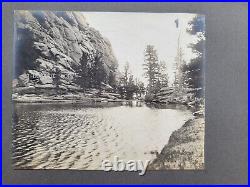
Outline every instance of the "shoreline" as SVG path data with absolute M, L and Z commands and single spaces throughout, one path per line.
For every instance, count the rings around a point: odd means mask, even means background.
M 148 165 L 147 170 L 155 170 L 178 169 L 204 169 L 204 137 L 205 121 L 203 115 L 198 115 L 195 113 L 192 114 L 197 117 L 195 117 L 186 121 L 182 126 L 182 127 L 173 132 L 172 133 L 167 144 L 163 148 L 160 153 L 156 153 L 156 158 L 151 161 Z M 46 104 L 63 103 L 67 104 L 94 103 L 120 103 L 132 101 L 130 100 L 115 98 L 94 97 L 90 97 L 86 95 L 73 94 L 69 95 L 45 96 L 44 95 L 36 96 L 32 94 L 25 95 L 13 95 L 12 99 L 13 103 L 22 103 L 26 104 L 33 103 Z
M 156 158 L 151 161 L 148 166 L 146 170 L 157 170 L 176 169 L 201 170 L 205 168 L 204 159 L 204 140 L 205 132 L 204 134 L 205 126 L 205 120 L 201 117 L 196 117 L 198 118 L 190 119 L 185 122 L 183 126 L 177 130 L 172 133 L 167 144 L 163 148 L 159 154 L 157 154 Z
M 27 94 L 23 95 L 12 95 L 12 101 L 15 103 L 77 103 L 96 102 L 104 102 L 102 103 L 109 102 L 126 102 L 130 100 L 115 98 L 96 97 L 89 97 L 91 96 L 77 94 L 67 95 L 48 96 L 41 95 L 39 96 L 31 94 Z

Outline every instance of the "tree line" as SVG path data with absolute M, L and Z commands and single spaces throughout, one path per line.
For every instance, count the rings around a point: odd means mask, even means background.
M 188 33 L 198 36 L 198 41 L 194 44 L 190 44 L 190 47 L 196 55 L 188 64 L 182 58 L 182 53 L 181 48 L 177 50 L 176 62 L 178 62 L 176 66 L 174 83 L 169 86 L 169 78 L 167 72 L 166 62 L 158 59 L 157 51 L 153 45 L 147 45 L 144 52 L 144 61 L 143 68 L 145 77 L 148 81 L 148 84 L 146 85 L 131 73 L 130 66 L 128 62 L 125 65 L 122 71 L 118 77 L 112 70 L 110 71 L 105 68 L 102 63 L 102 54 L 98 54 L 94 57 L 91 57 L 86 54 L 83 54 L 78 67 L 75 67 L 76 71 L 76 76 L 73 81 L 75 83 L 81 87 L 84 91 L 89 88 L 96 88 L 101 89 L 102 82 L 112 87 L 112 91 L 120 94 L 123 99 L 141 98 L 146 93 L 146 100 L 153 100 L 161 89 L 161 88 L 170 86 L 174 87 L 176 92 L 180 92 L 181 87 L 183 91 L 187 88 L 195 89 L 194 96 L 200 98 L 204 96 L 204 79 L 203 66 L 205 54 L 204 53 L 204 41 L 205 43 L 204 22 L 203 17 L 196 16 L 189 24 Z M 57 68 L 53 80 L 53 84 L 58 88 L 61 83 L 60 78 L 61 72 Z
M 191 91 L 194 98 L 204 98 L 204 66 L 205 54 L 204 50 L 205 40 L 205 26 L 204 17 L 200 16 L 196 16 L 193 20 L 188 23 L 189 27 L 187 28 L 187 32 L 192 35 L 194 35 L 198 38 L 196 43 L 191 44 L 189 45 L 196 57 L 192 59 L 187 64 L 183 58 L 183 53 L 181 48 L 178 43 L 176 59 L 175 69 L 175 75 L 173 84 L 169 85 L 168 77 L 166 69 L 166 62 L 158 60 L 157 51 L 153 45 L 148 45 L 145 50 L 145 57 L 143 66 L 144 66 L 145 75 L 148 80 L 147 90 L 145 99 L 151 101 L 155 99 L 157 94 L 161 88 L 171 87 L 175 90 L 173 95 L 178 96 L 182 96 L 186 94 Z
M 145 88 L 144 83 L 137 78 L 134 77 L 130 70 L 130 66 L 128 62 L 125 63 L 124 69 L 119 79 L 117 87 L 117 91 L 121 96 L 122 98 L 127 99 L 131 99 L 135 98 L 140 99 L 144 93 L 145 92 Z
M 144 73 L 145 76 L 148 80 L 148 84 L 147 89 L 146 100 L 150 100 L 154 99 L 155 95 L 159 92 L 162 87 L 168 87 L 169 81 L 168 79 L 167 68 L 165 61 L 159 61 L 156 49 L 155 48 L 153 45 L 147 45 L 145 50 L 144 59 L 144 65 L 143 63 Z

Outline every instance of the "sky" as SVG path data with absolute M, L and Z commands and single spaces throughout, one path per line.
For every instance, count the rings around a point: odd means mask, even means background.
M 102 35 L 110 41 L 114 54 L 118 61 L 120 71 L 123 72 L 124 66 L 126 62 L 129 62 L 131 73 L 145 83 L 147 81 L 143 75 L 144 51 L 147 45 L 154 45 L 157 51 L 159 60 L 165 61 L 167 65 L 170 82 L 173 82 L 174 78 L 174 61 L 177 51 L 177 44 L 179 34 L 180 36 L 180 42 L 184 55 L 184 60 L 188 63 L 194 56 L 193 51 L 187 46 L 191 43 L 195 43 L 195 37 L 186 32 L 186 30 L 188 23 L 196 14 L 172 13 L 141 13 L 95 12 L 83 12 L 86 19 L 90 26 L 98 30 Z M 177 18 L 179 21 L 179 26 L 177 29 L 175 22 Z

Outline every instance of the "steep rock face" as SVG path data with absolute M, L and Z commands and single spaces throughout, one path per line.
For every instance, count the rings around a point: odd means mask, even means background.
M 16 45 L 15 68 L 15 75 L 13 85 L 17 89 L 21 87 L 31 87 L 54 88 L 53 81 L 55 69 L 60 70 L 60 87 L 66 90 L 79 88 L 79 86 L 74 80 L 76 76 L 76 73 L 82 63 L 83 55 L 90 65 L 95 65 L 95 68 L 103 71 L 96 71 L 99 77 L 98 73 L 102 75 L 102 82 L 109 85 L 109 77 L 115 77 L 117 74 L 117 61 L 112 51 L 109 41 L 102 37 L 98 31 L 90 27 L 86 21 L 82 13 L 78 12 L 61 12 L 39 11 L 15 11 L 15 27 Z

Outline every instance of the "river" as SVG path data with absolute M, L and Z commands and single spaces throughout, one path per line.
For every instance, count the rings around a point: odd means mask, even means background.
M 96 170 L 101 169 L 102 160 L 106 159 L 113 161 L 115 156 L 123 160 L 151 160 L 156 157 L 153 152 L 161 150 L 167 142 L 172 132 L 180 128 L 188 119 L 192 118 L 191 112 L 183 107 L 155 105 L 149 106 L 143 103 L 134 101 L 125 103 L 101 103 L 79 104 L 47 104 L 43 103 L 37 104 L 23 104 L 19 103 L 14 105 L 12 134 L 13 142 L 13 163 L 15 169 L 75 169 Z

